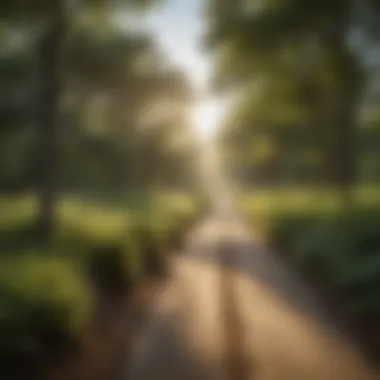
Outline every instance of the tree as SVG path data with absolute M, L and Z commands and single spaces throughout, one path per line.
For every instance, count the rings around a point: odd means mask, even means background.
M 195 156 L 191 129 L 188 125 L 188 113 L 193 93 L 185 75 L 177 69 L 168 65 L 163 53 L 158 54 L 155 41 L 148 35 L 128 34 L 115 27 L 95 33 L 97 25 L 87 24 L 74 27 L 66 39 L 62 57 L 61 70 L 65 85 L 62 89 L 61 100 L 59 138 L 60 161 L 57 173 L 57 191 L 123 191 L 137 187 L 168 186 L 188 187 L 194 177 L 193 165 Z M 0 132 L 0 180 L 1 190 L 24 190 L 36 185 L 34 162 L 36 143 L 35 119 L 37 79 L 37 64 L 32 46 L 33 36 L 25 36 L 17 46 L 4 41 L 0 56 L 0 77 L 3 85 L 0 92 L 0 117 L 2 121 Z M 139 143 L 137 154 L 133 145 L 138 139 Z M 134 173 L 140 177 L 134 179 Z
M 0 81 L 2 84 L 0 92 L 0 191 L 16 191 L 25 186 L 30 181 L 33 174 L 33 165 L 31 165 L 30 159 L 34 147 L 35 135 L 33 127 L 33 120 L 36 116 L 36 107 L 37 105 L 35 101 L 37 93 L 36 72 L 36 61 L 32 51 L 24 45 L 16 46 L 9 44 L 9 36 L 4 36 L 0 53 Z
M 350 33 L 356 28 L 372 32 L 372 26 L 367 17 L 363 18 L 361 12 L 353 13 L 354 1 L 342 0 L 332 2 L 320 1 L 286 0 L 280 2 L 262 1 L 228 1 L 214 0 L 209 2 L 210 6 L 209 10 L 210 28 L 207 40 L 208 45 L 219 52 L 219 62 L 216 79 L 219 88 L 223 89 L 246 83 L 265 73 L 269 75 L 277 71 L 279 66 L 286 66 L 305 84 L 315 73 L 316 63 L 322 60 L 329 74 L 325 79 L 329 80 L 329 89 L 324 108 L 328 117 L 328 127 L 323 131 L 326 147 L 329 153 L 328 164 L 331 182 L 342 189 L 347 189 L 355 180 L 357 147 L 356 136 L 357 107 L 360 101 L 363 86 L 361 62 L 353 52 L 348 42 Z M 362 6 L 376 10 L 379 2 L 367 0 Z M 326 119 L 317 123 L 321 126 L 326 124 Z M 317 101 L 311 102 L 317 107 Z
M 46 238 L 50 238 L 54 230 L 54 205 L 56 197 L 56 170 L 58 166 L 57 147 L 57 138 L 58 116 L 62 86 L 60 72 L 62 47 L 74 15 L 85 7 L 95 6 L 103 8 L 113 3 L 111 1 L 91 0 L 84 1 L 77 4 L 68 0 L 40 1 L 16 0 L 8 0 L 1 3 L 0 12 L 2 19 L 8 22 L 16 20 L 26 20 L 34 22 L 42 26 L 42 32 L 39 42 L 38 50 L 40 74 L 41 104 L 39 125 L 40 129 L 39 169 L 40 173 L 40 208 L 37 226 L 42 235 Z M 154 2 L 147 0 L 125 0 L 124 4 L 129 9 L 142 8 Z
M 302 174 L 301 167 L 308 167 L 310 173 L 309 178 L 321 180 L 320 171 L 322 160 L 326 155 L 323 137 L 321 132 L 323 125 L 318 125 L 315 120 L 320 120 L 325 111 L 319 103 L 326 97 L 320 82 L 318 87 L 313 85 L 312 92 L 308 92 L 309 83 L 304 83 L 298 80 L 292 72 L 286 67 L 279 65 L 268 72 L 264 72 L 257 76 L 257 81 L 238 97 L 231 114 L 223 127 L 222 142 L 225 148 L 231 151 L 230 156 L 243 171 L 242 176 L 264 183 L 270 180 L 272 184 L 295 180 Z M 300 157 L 305 158 L 302 166 Z

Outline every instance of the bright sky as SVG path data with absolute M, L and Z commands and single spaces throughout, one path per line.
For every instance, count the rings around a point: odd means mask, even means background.
M 167 0 L 165 6 L 161 7 L 160 11 L 155 13 L 149 20 L 152 27 L 159 39 L 174 61 L 179 63 L 189 71 L 197 85 L 203 85 L 207 80 L 210 69 L 210 61 L 200 52 L 199 43 L 203 32 L 202 13 L 202 5 L 205 0 Z
M 206 94 L 206 90 L 211 71 L 211 59 L 203 53 L 201 47 L 201 40 L 204 28 L 202 20 L 202 8 L 205 0 L 168 0 L 164 6 L 149 19 L 149 23 L 157 35 L 160 42 L 168 53 L 171 60 L 181 66 L 187 71 L 196 87 L 205 95 L 194 110 L 194 120 L 195 126 L 201 138 L 208 138 L 212 136 L 226 108 L 224 102 L 215 98 L 211 97 Z

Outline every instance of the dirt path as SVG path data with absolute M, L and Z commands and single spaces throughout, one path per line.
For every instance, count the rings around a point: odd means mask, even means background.
M 372 380 L 380 377 L 362 358 L 357 350 L 343 338 L 329 316 L 287 268 L 260 243 L 250 238 L 241 221 L 231 216 L 218 216 L 209 217 L 190 235 L 182 255 L 173 260 L 173 276 L 163 288 L 151 308 L 148 322 L 135 344 L 133 353 L 127 364 L 123 380 L 173 380 L 229 379 L 244 380 L 250 379 L 267 380 Z

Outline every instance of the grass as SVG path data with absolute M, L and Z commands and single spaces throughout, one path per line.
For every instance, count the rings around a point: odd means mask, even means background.
M 127 293 L 139 279 L 149 271 L 154 271 L 163 262 L 164 256 L 172 247 L 173 240 L 182 235 L 189 222 L 195 219 L 199 211 L 198 203 L 186 195 L 156 194 L 148 199 L 130 200 L 126 198 L 115 201 L 88 199 L 84 201 L 76 197 L 63 197 L 57 205 L 58 228 L 52 242 L 47 244 L 38 239 L 32 228 L 37 208 L 36 200 L 31 196 L 0 198 L 0 331 L 2 338 L 0 345 L 0 356 L 8 361 L 17 363 L 17 367 L 22 366 L 25 374 L 31 373 L 55 357 L 59 357 L 67 347 L 73 347 L 80 338 L 81 332 L 90 321 L 96 300 L 95 296 L 99 290 L 109 297 L 116 297 Z M 1 378 L 8 378 L 15 373 L 13 368 Z
M 252 226 L 262 231 L 269 241 L 273 242 L 279 251 L 286 252 L 295 263 L 345 299 L 345 311 L 350 317 L 359 319 L 369 317 L 380 318 L 380 189 L 363 187 L 354 190 L 349 203 L 343 206 L 340 198 L 331 191 L 324 189 L 311 190 L 291 189 L 254 192 L 241 195 L 240 204 Z

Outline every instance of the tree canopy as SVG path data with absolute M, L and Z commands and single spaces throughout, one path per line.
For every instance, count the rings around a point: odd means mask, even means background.
M 353 32 L 375 47 L 379 36 L 373 20 L 379 13 L 379 2 L 370 0 L 359 3 L 348 0 L 342 0 L 333 2 L 292 0 L 276 1 L 248 1 L 210 0 L 207 14 L 209 21 L 205 44 L 217 55 L 214 77 L 214 86 L 217 91 L 240 91 L 237 104 L 225 128 L 241 130 L 240 136 L 250 136 L 251 144 L 245 142 L 252 151 L 258 131 L 271 135 L 272 146 L 288 147 L 282 157 L 287 157 L 294 148 L 282 130 L 296 127 L 298 139 L 305 142 L 307 150 L 311 138 L 317 151 L 323 156 L 324 180 L 341 188 L 346 188 L 356 181 L 359 152 L 357 141 L 359 109 L 369 72 L 364 64 L 363 51 L 353 44 Z M 275 145 L 273 131 L 280 139 Z

